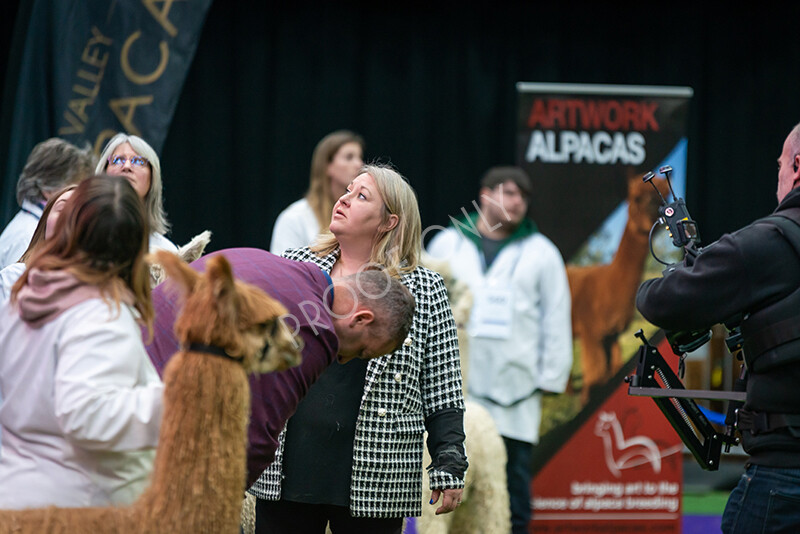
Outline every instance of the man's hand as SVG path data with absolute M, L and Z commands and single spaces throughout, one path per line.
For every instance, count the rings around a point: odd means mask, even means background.
M 463 489 L 448 489 L 442 490 L 436 489 L 432 491 L 430 504 L 436 504 L 439 500 L 440 497 L 443 493 L 442 505 L 436 510 L 435 514 L 438 515 L 454 511 L 461 502 Z

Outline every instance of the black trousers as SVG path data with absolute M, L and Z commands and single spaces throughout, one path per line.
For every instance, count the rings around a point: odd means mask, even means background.
M 403 523 L 403 518 L 396 518 L 380 519 L 351 517 L 348 507 L 329 505 L 299 503 L 285 500 L 273 501 L 257 499 L 256 504 L 256 534 L 324 534 L 329 522 L 332 534 L 401 534 Z
M 532 517 L 531 508 L 531 494 L 530 490 L 531 482 L 531 459 L 533 448 L 532 444 L 505 437 L 503 437 L 508 459 L 507 464 L 507 482 L 510 500 L 512 530 L 512 534 L 526 534 Z

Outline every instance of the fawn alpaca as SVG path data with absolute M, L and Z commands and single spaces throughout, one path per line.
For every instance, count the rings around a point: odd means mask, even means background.
M 250 400 L 247 372 L 265 372 L 284 369 L 299 362 L 299 351 L 287 329 L 280 324 L 280 316 L 288 312 L 282 305 L 257 288 L 234 280 L 229 263 L 222 255 L 209 261 L 205 274 L 197 273 L 173 254 L 159 250 L 155 259 L 186 295 L 183 311 L 175 323 L 175 331 L 184 348 L 169 361 L 164 374 L 164 413 L 151 485 L 137 501 L 129 507 L 85 508 L 54 508 L 0 511 L 0 534 L 49 533 L 53 534 L 160 533 L 238 533 L 246 473 L 246 447 Z
M 623 362 L 617 338 L 628 326 L 633 316 L 636 291 L 640 283 L 646 259 L 649 253 L 648 237 L 651 227 L 658 217 L 659 197 L 652 185 L 642 182 L 642 174 L 628 177 L 628 219 L 618 248 L 610 264 L 583 266 L 567 265 L 567 274 L 572 300 L 571 312 L 573 337 L 580 339 L 581 364 L 583 373 L 583 385 L 581 400 L 585 404 L 589 397 L 591 388 L 604 382 L 620 368 Z M 668 187 L 664 179 L 654 178 L 652 182 L 663 196 L 668 195 Z

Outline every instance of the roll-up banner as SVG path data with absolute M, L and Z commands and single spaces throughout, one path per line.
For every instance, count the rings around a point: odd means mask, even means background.
M 628 396 L 624 377 L 631 374 L 639 341 L 633 334 L 640 329 L 663 354 L 672 354 L 660 331 L 637 314 L 634 303 L 636 290 L 643 279 L 659 276 L 664 267 L 651 254 L 668 263 L 679 260 L 679 253 L 662 231 L 653 230 L 662 196 L 671 199 L 667 180 L 660 170 L 672 169 L 669 176 L 673 194 L 683 198 L 686 184 L 687 120 L 692 88 L 683 87 L 518 83 L 517 163 L 529 173 L 534 187 L 529 211 L 541 232 L 555 243 L 565 259 L 572 298 L 573 368 L 567 394 L 545 398 L 541 439 L 534 452 L 533 511 L 532 531 L 568 533 L 602 532 L 679 533 L 681 528 L 682 442 L 650 398 Z M 646 183 L 642 176 L 651 170 L 657 177 Z
M 0 221 L 6 222 L 16 210 L 14 192 L 18 177 L 32 148 L 38 143 L 50 137 L 60 137 L 79 146 L 90 144 L 98 154 L 111 136 L 122 131 L 142 137 L 160 154 L 187 73 L 195 52 L 211 0 L 193 0 L 189 2 L 154 0 L 34 0 L 27 27 L 18 27 L 25 35 L 11 121 L 11 132 L 5 165 Z

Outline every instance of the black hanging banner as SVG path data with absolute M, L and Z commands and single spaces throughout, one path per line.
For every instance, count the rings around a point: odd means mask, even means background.
M 12 114 L 2 199 L 2 220 L 7 221 L 15 210 L 14 193 L 17 179 L 28 155 L 35 144 L 50 137 L 59 137 L 81 146 L 89 143 L 98 154 L 108 139 L 120 131 L 141 136 L 160 154 L 190 64 L 193 58 L 211 0 L 34 0 L 26 32 Z

